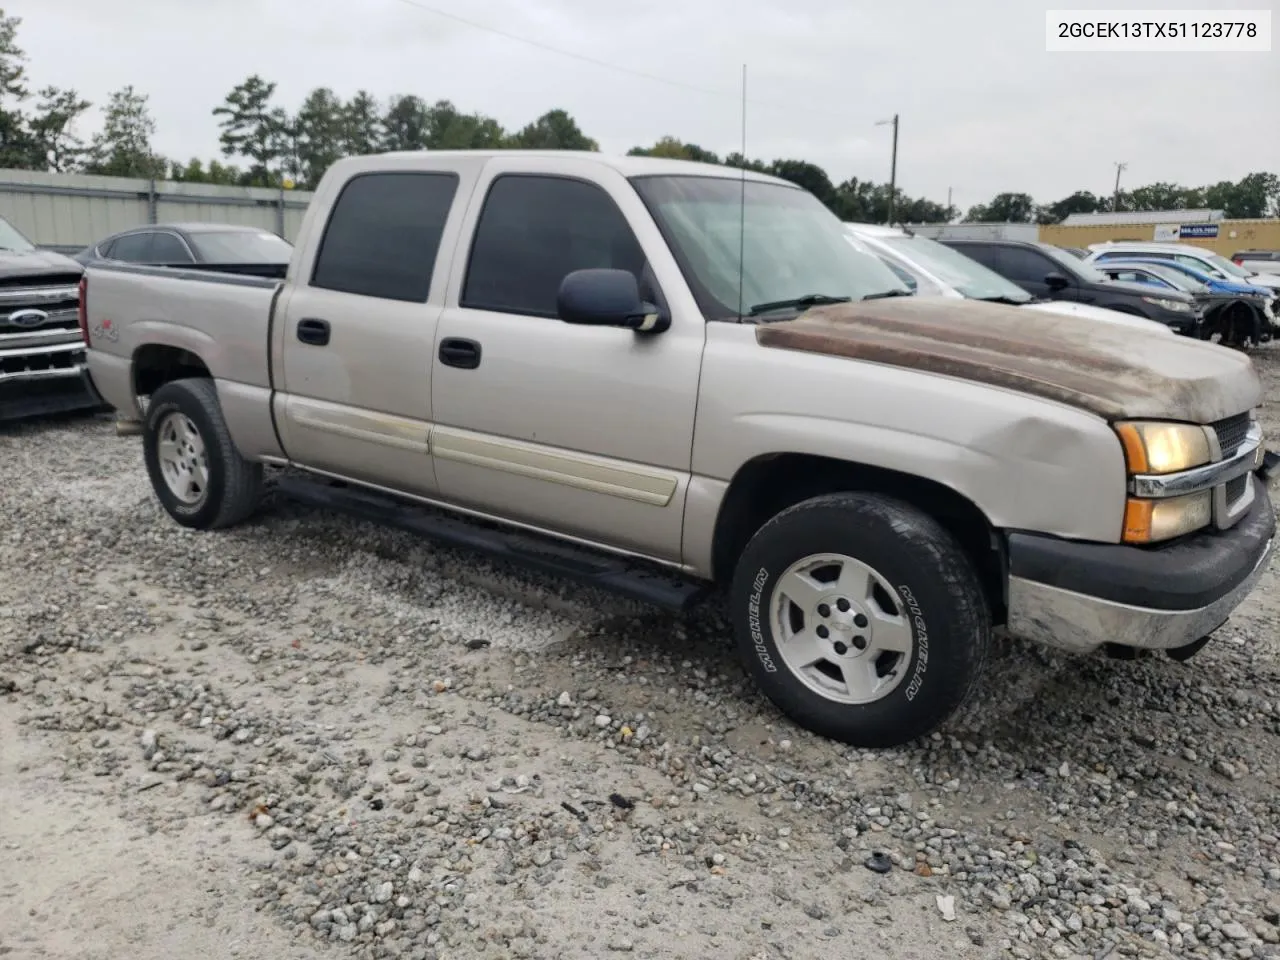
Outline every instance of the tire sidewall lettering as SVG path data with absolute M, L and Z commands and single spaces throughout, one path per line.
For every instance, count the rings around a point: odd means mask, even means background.
M 770 579 L 769 571 L 762 567 L 757 572 L 753 580 L 748 601 L 747 619 L 752 644 L 757 657 L 763 669 L 769 673 L 777 673 L 777 666 L 771 655 L 769 644 L 764 636 L 761 621 L 761 606 L 764 589 Z
M 927 623 L 923 615 L 920 603 L 906 583 L 898 587 L 899 595 L 906 608 L 913 630 L 915 645 L 913 670 L 905 691 L 905 696 L 908 701 L 913 701 L 920 691 L 927 673 L 929 657 L 929 635 Z

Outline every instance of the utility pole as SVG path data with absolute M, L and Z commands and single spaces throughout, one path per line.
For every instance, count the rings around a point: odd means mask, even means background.
M 898 146 L 899 116 L 895 113 L 891 120 L 879 121 L 876 125 L 892 124 L 893 129 L 891 169 L 890 191 L 888 203 L 888 222 L 890 226 L 894 222 L 896 187 L 896 162 Z
M 948 187 L 946 210 L 948 220 L 950 220 L 952 207 L 952 188 Z
M 1119 212 L 1120 180 L 1121 172 L 1128 167 L 1126 162 L 1115 162 L 1116 171 L 1116 175 L 1113 198 L 1113 212 Z

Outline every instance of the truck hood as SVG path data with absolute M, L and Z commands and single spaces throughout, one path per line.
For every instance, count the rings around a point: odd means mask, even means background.
M 1114 323 L 1083 323 L 1070 316 L 970 300 L 930 302 L 898 298 L 817 307 L 790 321 L 762 324 L 756 330 L 757 342 L 764 347 L 805 351 L 943 375 L 1057 401 L 1108 419 L 1149 418 L 1209 423 L 1253 409 L 1263 401 L 1260 379 L 1248 357 L 1227 348 L 1189 338 L 1154 336 L 1148 331 Z
M 27 277 L 65 274 L 78 278 L 83 272 L 83 267 L 72 259 L 56 252 L 44 250 L 38 250 L 27 252 L 0 250 L 0 282 Z

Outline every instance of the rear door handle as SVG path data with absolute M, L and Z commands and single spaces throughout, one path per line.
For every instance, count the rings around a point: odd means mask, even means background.
M 480 365 L 481 355 L 481 345 L 475 341 L 462 338 L 446 338 L 440 342 L 439 357 L 443 364 L 463 369 L 475 369 Z
M 304 318 L 298 321 L 296 329 L 297 339 L 304 343 L 320 346 L 328 345 L 330 338 L 330 325 L 326 320 L 311 318 Z

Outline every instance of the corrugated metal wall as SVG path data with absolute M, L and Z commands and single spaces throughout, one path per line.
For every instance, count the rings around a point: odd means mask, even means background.
M 312 194 L 308 192 L 222 186 L 0 169 L 0 214 L 37 245 L 70 251 L 79 250 L 115 232 L 153 222 L 219 222 L 249 225 L 280 233 L 291 242 L 295 239 Z

